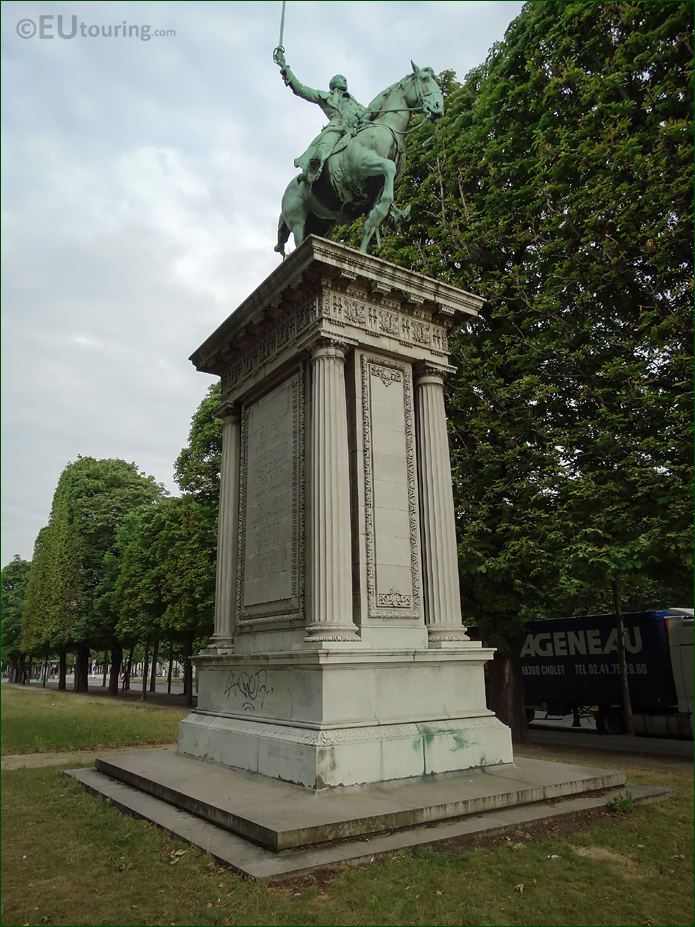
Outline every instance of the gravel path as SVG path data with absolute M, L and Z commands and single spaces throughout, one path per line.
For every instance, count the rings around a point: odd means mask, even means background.
M 127 753 L 140 749 L 171 751 L 175 748 L 175 744 L 156 745 L 144 744 L 113 748 L 105 748 L 90 750 L 54 752 L 23 754 L 12 754 L 2 756 L 1 763 L 2 770 L 12 770 L 24 768 L 36 768 L 59 765 L 76 764 L 84 765 L 93 763 L 96 756 L 108 753 Z

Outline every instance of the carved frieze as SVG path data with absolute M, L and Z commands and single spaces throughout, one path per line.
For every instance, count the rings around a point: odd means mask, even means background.
M 431 316 L 424 311 L 416 308 L 410 310 L 390 308 L 355 296 L 333 290 L 325 289 L 322 294 L 321 303 L 321 316 L 341 325 L 351 325 L 376 335 L 385 335 L 396 339 L 403 344 L 428 348 L 437 354 L 446 355 L 449 349 L 446 328 L 430 320 Z
M 341 328 L 351 327 L 373 335 L 393 338 L 402 345 L 417 348 L 424 348 L 433 354 L 445 358 L 450 350 L 445 326 L 432 321 L 431 314 L 418 307 L 417 303 L 409 303 L 399 307 L 388 299 L 379 300 L 377 293 L 371 301 L 349 292 L 337 290 L 324 283 L 318 294 L 291 309 L 288 314 L 273 320 L 268 330 L 249 331 L 243 352 L 239 351 L 222 377 L 222 394 L 226 395 L 241 381 L 265 362 L 281 352 L 286 347 L 299 339 L 318 319 L 324 319 Z
M 318 317 L 318 297 L 313 296 L 300 306 L 293 308 L 288 315 L 274 323 L 270 331 L 254 340 L 248 350 L 232 364 L 222 377 L 222 395 L 227 394 L 235 384 L 300 336 Z
M 435 736 L 439 734 L 444 735 L 458 731 L 471 732 L 499 731 L 500 723 L 495 717 L 479 717 L 460 719 L 453 719 L 444 723 L 435 723 L 428 726 L 418 722 L 407 722 L 396 724 L 383 724 L 346 728 L 337 728 L 315 729 L 265 722 L 242 716 L 230 720 L 224 725 L 227 731 L 313 746 L 329 746 L 398 740 L 419 741 L 424 733 Z M 216 714 L 198 709 L 197 713 L 201 715 Z

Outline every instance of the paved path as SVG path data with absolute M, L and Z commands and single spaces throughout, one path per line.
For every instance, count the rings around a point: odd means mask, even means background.
M 108 753 L 129 753 L 140 749 L 169 751 L 173 750 L 174 745 L 170 744 L 159 745 L 143 744 L 90 750 L 4 755 L 1 760 L 1 769 L 6 770 L 12 770 L 24 768 L 39 768 L 59 765 L 93 763 L 96 756 Z
M 693 741 L 641 736 L 617 735 L 600 735 L 596 731 L 567 728 L 542 728 L 533 724 L 528 728 L 528 742 L 541 745 L 559 745 L 582 748 L 658 756 L 667 756 L 693 760 Z

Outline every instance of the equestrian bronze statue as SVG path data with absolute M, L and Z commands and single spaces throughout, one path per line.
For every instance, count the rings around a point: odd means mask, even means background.
M 412 116 L 420 112 L 433 121 L 443 114 L 443 97 L 432 68 L 420 68 L 412 62 L 412 72 L 383 91 L 365 109 L 348 91 L 346 78 L 337 74 L 330 82 L 328 91 L 316 90 L 301 84 L 286 63 L 283 49 L 278 47 L 273 54 L 286 83 L 295 94 L 318 105 L 330 121 L 294 163 L 302 172 L 291 181 L 283 195 L 276 250 L 284 256 L 286 243 L 291 232 L 297 247 L 310 233 L 325 237 L 336 224 L 350 223 L 360 215 L 368 214 L 359 250 L 366 252 L 373 235 L 379 240 L 379 227 L 390 212 L 396 219 L 400 213 L 394 206 L 394 183 L 405 164 L 405 139 Z

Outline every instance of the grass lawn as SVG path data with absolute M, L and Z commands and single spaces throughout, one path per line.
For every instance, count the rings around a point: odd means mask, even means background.
M 1 698 L 2 716 L 2 750 L 3 754 L 61 751 L 171 742 L 176 740 L 178 722 L 189 712 L 183 707 L 171 708 L 110 699 L 103 696 L 96 697 L 47 690 L 29 691 L 3 685 Z
M 363 866 L 345 866 L 287 882 L 268 885 L 249 882 L 219 867 L 210 857 L 142 821 L 127 817 L 53 768 L 6 772 L 3 781 L 3 924 L 137 925 L 387 925 L 684 925 L 693 923 L 692 884 L 692 765 L 686 762 L 602 753 L 600 765 L 629 767 L 630 779 L 672 787 L 676 794 L 664 802 L 635 809 L 624 815 L 595 814 L 572 825 L 552 825 L 489 840 L 395 854 Z M 564 755 L 556 748 L 532 748 L 533 755 L 578 762 L 577 753 Z M 599 766 L 594 753 L 583 761 Z

